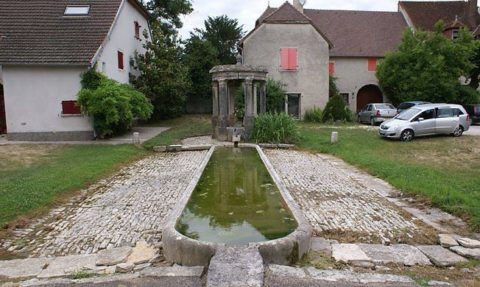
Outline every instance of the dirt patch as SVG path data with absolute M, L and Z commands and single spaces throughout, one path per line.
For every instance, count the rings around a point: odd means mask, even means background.
M 4 171 L 20 167 L 26 167 L 30 166 L 44 158 L 49 155 L 54 151 L 64 148 L 58 145 L 0 145 L 0 171 Z

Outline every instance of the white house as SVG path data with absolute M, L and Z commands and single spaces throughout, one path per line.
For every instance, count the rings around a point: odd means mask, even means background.
M 136 50 L 140 53 L 144 52 L 145 39 L 143 32 L 148 29 L 148 13 L 137 0 L 32 0 L 26 1 L 4 0 L 0 12 L 0 133 L 6 132 L 9 140 L 44 141 L 71 140 L 89 140 L 93 138 L 93 125 L 90 118 L 82 114 L 76 104 L 77 95 L 80 89 L 80 74 L 96 64 L 97 69 L 116 81 L 128 84 L 131 71 L 130 61 Z

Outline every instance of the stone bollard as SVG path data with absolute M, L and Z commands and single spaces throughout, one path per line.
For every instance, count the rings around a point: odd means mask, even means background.
M 134 132 L 133 135 L 133 140 L 132 138 L 133 144 L 137 145 L 140 144 L 140 136 L 139 132 Z
M 333 144 L 338 143 L 338 132 L 332 132 L 331 139 L 331 143 Z

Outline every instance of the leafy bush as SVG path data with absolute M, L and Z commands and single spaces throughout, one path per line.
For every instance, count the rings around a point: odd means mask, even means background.
M 307 122 L 316 123 L 320 123 L 322 122 L 323 112 L 320 108 L 314 107 L 315 108 L 306 111 L 304 117 L 304 121 Z
M 334 95 L 329 101 L 326 106 L 322 116 L 322 122 L 334 122 L 338 121 L 349 122 L 353 121 L 353 114 L 347 106 L 343 98 L 339 95 Z
M 268 79 L 266 85 L 266 96 L 267 100 L 266 107 L 266 111 L 270 113 L 281 113 L 285 111 L 285 96 L 286 92 L 285 89 L 286 85 L 280 81 L 276 81 L 272 79 Z
M 94 123 L 94 128 L 96 133 L 99 138 L 109 137 L 128 130 L 132 126 L 134 119 L 148 120 L 153 112 L 153 107 L 149 100 L 140 92 L 128 85 L 119 83 L 99 74 L 100 80 L 96 89 L 83 88 L 79 93 L 78 98 L 78 103 L 84 112 L 93 117 Z M 88 73 L 89 77 L 92 73 Z
M 258 116 L 255 120 L 254 128 L 252 137 L 256 142 L 269 143 L 295 143 L 299 138 L 299 131 L 295 121 L 292 117 L 284 113 L 268 113 Z

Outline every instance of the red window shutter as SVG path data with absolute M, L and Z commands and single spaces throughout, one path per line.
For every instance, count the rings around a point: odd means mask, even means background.
M 77 101 L 62 101 L 62 114 L 67 115 L 76 115 L 81 114 L 81 108 L 77 105 Z
M 289 49 L 287 48 L 282 48 L 281 51 L 281 64 L 280 64 L 282 69 L 287 70 L 288 70 L 289 66 Z
M 122 70 L 124 69 L 124 56 L 122 52 L 118 51 L 118 68 Z
M 290 48 L 288 53 L 289 61 L 289 70 L 297 70 L 298 66 L 298 53 L 296 48 Z
M 135 28 L 135 36 L 138 40 L 140 37 L 140 27 L 141 27 L 137 21 L 134 22 Z
M 376 71 L 377 65 L 377 59 L 373 58 L 369 58 L 371 59 L 368 59 L 368 71 Z
M 335 74 L 335 64 L 334 62 L 330 62 L 329 65 L 329 74 L 330 76 L 334 76 Z

